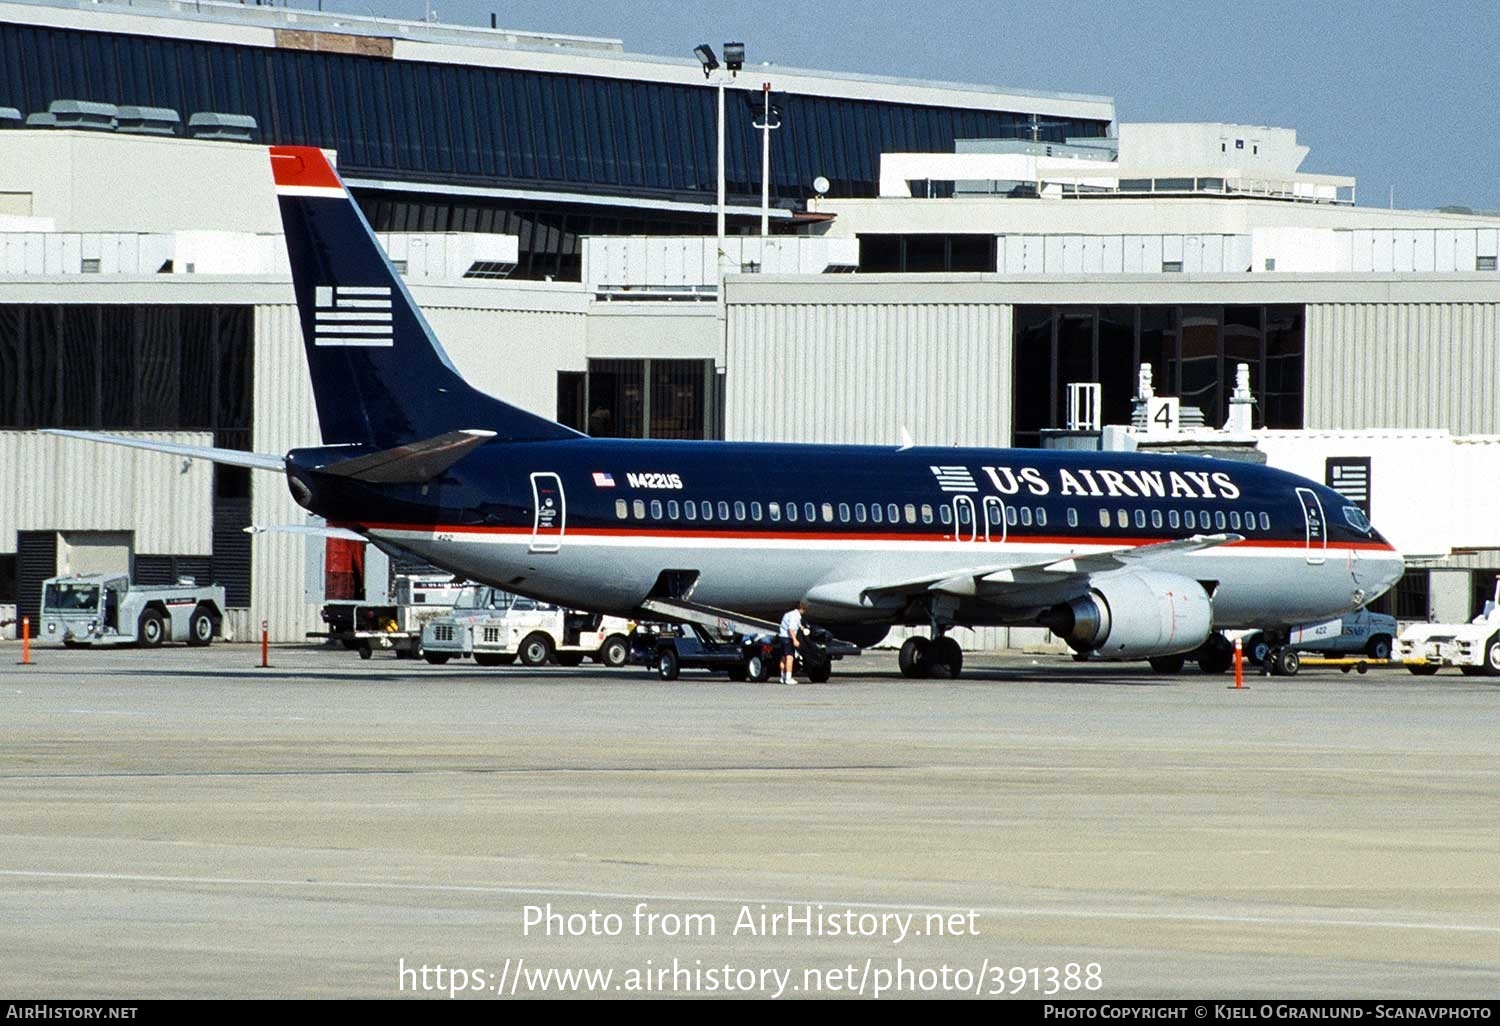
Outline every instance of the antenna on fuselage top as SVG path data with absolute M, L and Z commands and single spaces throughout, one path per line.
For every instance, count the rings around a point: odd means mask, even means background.
M 909 429 L 904 425 L 900 427 L 901 443 L 897 450 L 898 452 L 905 451 L 916 446 Z

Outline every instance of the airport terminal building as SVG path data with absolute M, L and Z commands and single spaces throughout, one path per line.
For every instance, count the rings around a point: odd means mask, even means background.
M 318 629 L 326 556 L 322 539 L 244 529 L 306 522 L 281 480 L 264 475 L 38 434 L 38 428 L 96 429 L 275 453 L 319 440 L 264 144 L 318 145 L 328 150 L 461 371 L 482 389 L 594 435 L 879 443 L 1041 446 L 1070 426 L 1069 383 L 1098 382 L 1104 424 L 1129 423 L 1139 364 L 1152 364 L 1157 389 L 1222 424 L 1238 364 L 1249 365 L 1257 430 L 1500 436 L 1500 216 L 1357 206 L 1353 178 L 1305 173 L 1292 129 L 1225 124 L 1119 124 L 1112 99 L 786 69 L 751 62 L 733 79 L 694 60 L 627 54 L 618 42 L 213 3 L 0 3 L 0 457 L 9 483 L 0 496 L 0 605 L 35 613 L 40 581 L 56 573 L 129 570 L 146 582 L 193 576 L 225 584 L 241 636 L 264 619 L 280 641 Z M 1468 608 L 1500 562 L 1500 541 L 1479 529 L 1454 537 L 1451 554 L 1412 571 L 1391 604 L 1408 619 Z M 1378 465 L 1366 494 L 1375 516 L 1443 486 Z M 717 85 L 725 84 L 727 229 L 717 234 Z M 762 149 L 769 83 L 768 233 L 762 235 Z M 1004 644 L 1006 632 L 981 632 L 976 644 Z

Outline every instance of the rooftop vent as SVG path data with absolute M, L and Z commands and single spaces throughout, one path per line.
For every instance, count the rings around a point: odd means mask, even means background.
M 0 129 L 20 127 L 23 123 L 22 115 L 18 109 L 9 107 L 0 107 Z
M 119 111 L 115 105 L 90 101 L 60 99 L 52 101 L 48 107 L 56 128 L 110 131 L 115 129 Z
M 195 138 L 202 139 L 245 142 L 253 142 L 258 126 L 253 116 L 215 112 L 199 112 L 191 115 L 188 122 L 188 134 Z
M 52 113 L 38 112 L 30 114 L 26 117 L 25 122 L 26 127 L 33 128 L 51 128 L 56 127 L 56 119 Z
M 168 108 L 137 106 L 119 106 L 118 112 L 117 130 L 122 133 L 167 136 L 177 136 L 182 121 L 177 111 Z

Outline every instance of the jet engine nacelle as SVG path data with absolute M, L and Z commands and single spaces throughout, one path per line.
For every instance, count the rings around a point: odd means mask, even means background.
M 1050 611 L 1043 621 L 1079 652 L 1096 651 L 1108 659 L 1142 659 L 1191 651 L 1204 643 L 1212 630 L 1212 601 L 1199 582 L 1180 575 L 1147 570 L 1126 570 L 1092 577 L 1090 594 Z

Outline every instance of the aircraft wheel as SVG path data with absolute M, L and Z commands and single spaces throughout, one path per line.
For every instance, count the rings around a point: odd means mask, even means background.
M 1366 647 L 1366 654 L 1376 661 L 1389 661 L 1391 654 L 1392 639 L 1386 635 L 1377 635 L 1370 640 Z
M 958 679 L 961 673 L 963 664 L 963 652 L 957 641 L 950 636 L 943 636 L 933 642 L 928 651 L 927 660 L 930 674 L 930 669 L 942 669 L 950 679 Z
M 903 676 L 910 678 L 918 678 L 926 676 L 927 659 L 926 658 L 929 647 L 928 639 L 915 635 L 904 642 L 898 654 L 898 665 Z
M 154 648 L 161 645 L 165 637 L 165 625 L 162 615 L 154 609 L 145 609 L 138 618 L 137 643 L 142 648 Z
M 1276 652 L 1273 657 L 1273 673 L 1284 676 L 1294 676 L 1300 671 L 1300 656 L 1295 649 L 1288 647 L 1283 647 Z
M 1186 661 L 1185 656 L 1178 654 L 1166 656 L 1154 657 L 1148 660 L 1153 671 L 1159 674 L 1175 674 L 1181 671 Z
M 595 657 L 597 662 L 608 667 L 617 668 L 623 666 L 627 661 L 629 653 L 629 646 L 625 637 L 618 635 L 612 635 L 607 638 Z
M 200 604 L 192 613 L 189 621 L 187 645 L 197 647 L 207 646 L 211 643 L 215 632 L 213 619 L 208 607 Z
M 553 645 L 551 640 L 547 635 L 540 632 L 534 632 L 524 639 L 519 649 L 519 659 L 522 664 L 529 667 L 539 667 L 547 663 L 553 656 Z
M 676 651 L 671 648 L 662 648 L 657 653 L 655 665 L 659 678 L 664 681 L 672 681 L 678 679 L 680 672 L 680 663 Z
M 1220 634 L 1212 634 L 1198 653 L 1197 663 L 1201 672 L 1208 674 L 1223 674 L 1233 665 L 1233 646 Z

